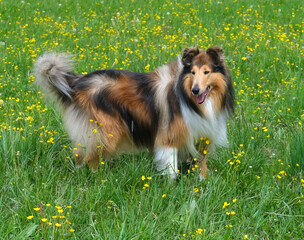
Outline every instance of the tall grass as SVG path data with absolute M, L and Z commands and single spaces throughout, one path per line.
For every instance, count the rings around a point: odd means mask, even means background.
M 157 0 L 145 1 L 69 1 L 18 1 L 0 0 L 0 168 L 2 176 L 0 180 L 0 238 L 5 239 L 173 239 L 303 239 L 304 193 L 303 158 L 304 141 L 303 128 L 304 108 L 303 87 L 304 25 L 303 18 L 304 8 L 302 0 L 284 1 L 244 1 L 240 0 L 218 1 L 161 1 Z M 45 103 L 43 96 L 35 86 L 32 68 L 37 57 L 46 51 L 65 52 L 73 54 L 77 72 L 88 72 L 109 67 L 143 72 L 150 71 L 181 54 L 183 47 L 196 46 L 204 49 L 214 44 L 224 48 L 227 61 L 233 77 L 236 97 L 235 112 L 228 125 L 229 147 L 218 149 L 217 153 L 209 157 L 209 177 L 204 181 L 199 181 L 197 168 L 183 170 L 178 181 L 171 183 L 154 170 L 152 157 L 146 153 L 122 155 L 106 163 L 101 157 L 100 171 L 94 174 L 86 168 L 76 169 L 73 160 L 74 152 L 62 124 L 62 118 L 51 103 Z

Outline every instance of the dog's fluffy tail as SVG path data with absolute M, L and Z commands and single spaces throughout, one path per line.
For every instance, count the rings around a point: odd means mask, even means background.
M 43 56 L 39 57 L 34 67 L 35 74 L 36 78 L 35 82 L 39 85 L 42 91 L 48 96 L 53 97 L 58 101 L 62 103 L 66 103 L 72 101 L 73 97 L 73 89 L 71 88 L 71 84 L 75 79 L 75 74 L 71 73 L 72 69 L 73 69 L 71 60 L 67 54 L 45 53 Z

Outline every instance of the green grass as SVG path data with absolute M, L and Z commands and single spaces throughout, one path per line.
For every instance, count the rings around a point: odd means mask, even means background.
M 209 1 L 81 1 L 64 0 L 60 1 L 18 1 L 0 0 L 0 188 L 0 239 L 7 239 L 198 239 L 302 239 L 304 235 L 304 151 L 304 96 L 303 92 L 304 44 L 304 5 L 302 0 L 284 1 L 253 1 L 249 0 Z M 234 82 L 236 100 L 235 113 L 228 124 L 229 147 L 218 149 L 216 154 L 209 157 L 209 176 L 205 181 L 199 182 L 197 170 L 184 171 L 179 180 L 171 183 L 154 170 L 152 157 L 146 153 L 123 155 L 101 165 L 98 173 L 92 173 L 86 168 L 76 169 L 73 160 L 73 150 L 62 124 L 62 118 L 51 103 L 45 103 L 43 96 L 35 86 L 32 70 L 33 62 L 45 51 L 66 52 L 74 54 L 77 72 L 88 72 L 98 69 L 111 67 L 142 72 L 152 70 L 181 54 L 183 47 L 198 46 L 203 49 L 216 44 L 223 47 Z M 64 211 L 60 214 L 55 206 L 61 206 Z

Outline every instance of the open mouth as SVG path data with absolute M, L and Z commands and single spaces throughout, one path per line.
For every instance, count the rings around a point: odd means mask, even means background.
M 204 102 L 210 91 L 210 86 L 208 86 L 204 92 L 196 97 L 196 101 L 198 104 L 202 104 Z

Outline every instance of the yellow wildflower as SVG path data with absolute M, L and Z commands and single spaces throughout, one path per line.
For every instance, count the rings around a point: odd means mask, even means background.
M 224 202 L 223 207 L 222 205 L 222 209 L 223 209 L 230 205 L 230 203 Z

